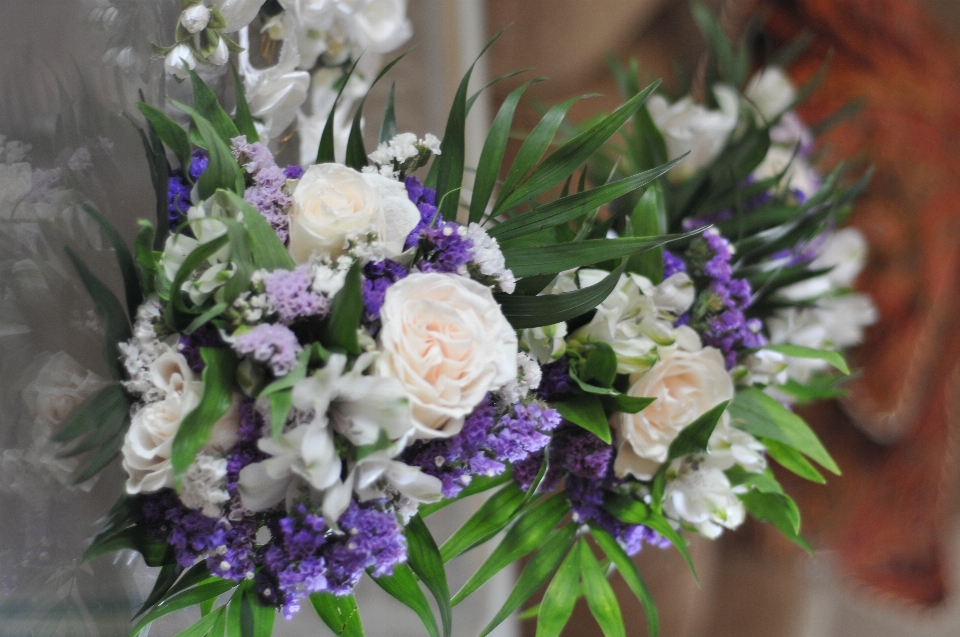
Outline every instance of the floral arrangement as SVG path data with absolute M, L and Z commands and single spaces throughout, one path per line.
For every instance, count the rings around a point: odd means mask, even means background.
M 531 80 L 509 94 L 490 127 L 469 198 L 462 196 L 469 70 L 456 93 L 443 138 L 396 132 L 389 102 L 377 150 L 367 154 L 360 129 L 363 100 L 353 116 L 342 164 L 336 161 L 333 123 L 354 62 L 329 109 L 314 163 L 281 167 L 275 161 L 241 86 L 231 116 L 192 68 L 193 106 L 171 102 L 190 118 L 189 131 L 146 102 L 143 138 L 157 195 L 155 224 L 142 221 L 132 252 L 96 209 L 86 207 L 114 249 L 123 279 L 124 304 L 80 258 L 69 254 L 105 325 L 103 356 L 114 380 L 83 405 L 56 437 L 94 455 L 78 479 L 88 479 L 120 454 L 126 489 L 85 557 L 132 548 L 160 572 L 131 634 L 169 613 L 199 604 L 203 617 L 185 634 L 271 634 L 276 610 L 289 617 L 307 602 L 337 635 L 363 635 L 353 589 L 364 574 L 419 615 L 430 636 L 451 635 L 452 609 L 502 569 L 533 554 L 486 635 L 547 584 L 543 602 L 527 612 L 538 616 L 538 634 L 558 635 L 582 594 L 606 635 L 624 634 L 620 612 L 607 577 L 617 570 L 644 604 L 653 634 L 659 629 L 655 606 L 631 557 L 645 544 L 676 547 L 691 564 L 681 530 L 715 537 L 752 513 L 803 546 L 796 507 L 772 475 L 769 460 L 822 483 L 815 463 L 837 474 L 837 465 L 789 403 L 837 395 L 833 368 L 849 372 L 837 348 L 855 343 L 859 334 L 831 332 L 830 313 L 851 300 L 850 232 L 834 230 L 857 191 L 832 175 L 822 181 L 805 162 L 809 133 L 792 113 L 793 91 L 775 69 L 715 89 L 717 109 L 659 97 L 656 82 L 640 91 L 636 73 L 617 67 L 627 98 L 622 107 L 579 128 L 549 154 L 569 103 L 547 111 L 509 166 L 503 161 L 515 111 Z M 423 520 L 454 501 L 489 491 L 493 495 L 440 547 Z M 443 564 L 506 531 L 506 536 L 459 592 L 451 596 Z M 437 601 L 438 622 L 419 583 Z M 600 561 L 587 540 L 591 537 L 606 557 Z M 744 53 L 733 67 L 747 69 Z

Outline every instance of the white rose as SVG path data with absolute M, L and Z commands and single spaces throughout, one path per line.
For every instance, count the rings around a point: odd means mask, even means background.
M 397 256 L 402 252 L 405 239 L 421 220 L 416 206 L 410 201 L 403 183 L 374 174 L 363 173 L 338 164 L 312 165 L 301 178 L 293 194 L 293 204 L 290 215 L 290 251 L 296 263 L 303 263 L 313 256 L 338 256 L 344 252 L 344 243 L 348 238 L 371 234 L 384 244 L 387 256 Z
M 744 94 L 748 101 L 754 106 L 765 121 L 769 121 L 780 115 L 793 104 L 796 98 L 796 91 L 792 83 L 781 68 L 773 66 L 764 69 L 753 76 L 745 88 Z
M 488 288 L 469 279 L 451 274 L 429 273 L 413 273 L 388 289 L 381 312 L 382 326 L 380 337 L 383 353 L 377 364 L 377 374 L 399 379 L 410 397 L 415 425 L 422 437 L 452 436 L 460 431 L 464 419 L 489 391 L 495 391 L 516 378 L 518 342 L 514 330 L 506 320 Z
M 209 22 L 211 12 L 209 8 L 201 4 L 197 4 L 186 9 L 181 13 L 180 20 L 181 24 L 189 33 L 193 34 L 198 33 L 206 28 Z
M 166 72 L 172 74 L 181 79 L 186 79 L 189 75 L 189 70 L 193 70 L 197 64 L 197 59 L 188 44 L 181 43 L 167 54 L 164 61 Z
M 647 104 L 653 122 L 663 135 L 669 158 L 673 159 L 689 151 L 689 155 L 669 172 L 669 177 L 676 181 L 683 180 L 712 162 L 723 148 L 736 126 L 739 115 L 739 99 L 735 90 L 726 85 L 716 85 L 714 91 L 720 110 L 711 111 L 693 101 L 691 97 L 687 97 L 671 105 L 660 95 L 651 96 Z
M 172 394 L 181 394 L 189 388 L 197 379 L 183 354 L 179 353 L 167 344 L 159 344 L 158 349 L 158 355 L 148 368 L 151 382 L 166 396 Z
M 675 348 L 660 348 L 661 359 L 647 372 L 632 376 L 628 395 L 634 397 L 652 397 L 657 399 L 638 414 L 619 413 L 615 422 L 621 442 L 615 464 L 615 471 L 620 477 L 630 474 L 642 480 L 650 479 L 667 458 L 669 447 L 680 431 L 716 405 L 733 397 L 734 389 L 732 380 L 726 369 L 721 353 L 716 348 L 708 347 L 695 352 L 690 352 Z

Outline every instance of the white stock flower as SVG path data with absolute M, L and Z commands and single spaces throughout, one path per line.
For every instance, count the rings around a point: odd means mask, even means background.
M 180 17 L 180 23 L 189 33 L 194 34 L 201 32 L 207 27 L 211 16 L 211 10 L 202 4 L 197 4 L 183 10 Z
M 723 528 L 734 529 L 740 526 L 745 518 L 745 508 L 722 470 L 704 463 L 702 456 L 688 456 L 674 462 L 668 473 L 668 479 L 664 494 L 663 504 L 664 512 L 669 516 L 683 521 L 695 527 L 701 534 L 710 539 L 714 539 L 722 533 Z
M 496 279 L 498 285 L 503 292 L 510 294 L 514 292 L 516 285 L 516 280 L 511 270 L 507 269 L 504 256 L 496 239 L 492 237 L 477 223 L 470 223 L 466 230 L 465 238 L 472 242 L 474 255 L 472 261 L 477 267 L 481 274 Z
M 409 199 L 404 184 L 375 174 L 363 173 L 341 165 L 328 163 L 310 166 L 299 182 L 293 194 L 293 205 L 290 211 L 290 252 L 297 263 L 303 263 L 311 257 L 336 257 L 344 253 L 346 240 L 371 234 L 384 245 L 387 256 L 397 256 L 402 252 L 405 239 L 420 221 L 419 211 Z
M 521 334 L 520 344 L 536 358 L 542 365 L 553 361 L 564 355 L 566 351 L 566 344 L 567 326 L 565 322 L 541 327 L 524 329 Z
M 421 437 L 449 437 L 459 432 L 465 418 L 489 391 L 495 391 L 517 377 L 517 337 L 489 289 L 470 279 L 452 274 L 430 273 L 413 273 L 388 288 L 381 311 L 382 328 L 379 335 L 383 353 L 376 366 L 378 375 L 398 378 L 411 399 L 414 422 Z
M 797 93 L 791 81 L 780 67 L 772 66 L 765 68 L 754 75 L 748 83 L 744 91 L 744 95 L 747 100 L 759 113 L 766 123 L 780 115 L 790 107 L 796 99 Z
M 650 479 L 667 458 L 669 447 L 680 431 L 716 405 L 733 397 L 734 387 L 720 352 L 711 346 L 692 352 L 676 348 L 660 348 L 660 359 L 648 372 L 630 376 L 631 385 L 627 393 L 631 397 L 651 397 L 657 399 L 638 414 L 619 413 L 614 422 L 621 440 L 614 466 L 617 476 L 632 475 L 642 480 Z
M 782 354 L 771 350 L 761 349 L 749 355 L 745 360 L 743 368 L 744 377 L 737 381 L 746 386 L 760 385 L 764 387 L 773 384 L 784 384 L 787 379 L 787 358 Z
M 165 57 L 165 68 L 167 73 L 172 74 L 181 79 L 186 79 L 189 75 L 189 71 L 195 69 L 198 61 L 189 45 L 184 42 L 175 46 Z
M 515 404 L 527 396 L 540 385 L 542 378 L 542 371 L 537 361 L 525 352 L 520 351 L 517 355 L 517 366 L 518 370 L 517 377 L 502 387 L 497 393 L 499 400 L 506 404 Z
M 847 227 L 829 234 L 815 259 L 809 265 L 810 270 L 831 269 L 827 274 L 780 289 L 779 294 L 791 300 L 802 300 L 809 299 L 841 289 L 850 287 L 864 267 L 867 255 L 867 243 L 861 231 L 852 227 Z
M 653 94 L 647 102 L 649 112 L 654 123 L 663 135 L 669 158 L 674 159 L 689 151 L 689 155 L 669 172 L 670 178 L 677 181 L 684 179 L 711 163 L 721 151 L 737 125 L 739 114 L 739 98 L 735 90 L 726 85 L 716 85 L 713 90 L 720 109 L 712 111 L 694 102 L 691 97 L 686 97 L 671 105 L 663 96 Z
M 227 502 L 230 497 L 226 489 L 225 479 L 227 474 L 227 458 L 218 458 L 206 453 L 198 453 L 197 457 L 184 474 L 181 491 L 179 495 L 181 501 L 187 508 L 199 510 L 208 517 L 217 518 L 221 513 L 223 503 Z

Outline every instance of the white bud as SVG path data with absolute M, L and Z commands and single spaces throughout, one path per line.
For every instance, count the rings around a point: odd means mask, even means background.
M 229 59 L 229 50 L 225 37 L 220 37 L 217 47 L 207 58 L 207 59 L 211 64 L 219 66 L 225 64 Z
M 207 27 L 211 14 L 210 9 L 202 4 L 198 4 L 185 9 L 180 16 L 180 22 L 187 31 L 192 34 L 198 33 Z
M 190 76 L 188 71 L 196 67 L 197 61 L 192 50 L 187 44 L 181 43 L 168 53 L 165 59 L 165 66 L 166 72 L 172 74 L 181 79 L 185 79 Z

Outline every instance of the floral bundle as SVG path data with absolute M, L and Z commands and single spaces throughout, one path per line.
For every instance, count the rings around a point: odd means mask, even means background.
M 133 634 L 173 611 L 199 604 L 204 615 L 185 635 L 270 634 L 277 609 L 289 617 L 306 600 L 337 635 L 364 634 L 352 590 L 364 573 L 418 614 L 432 637 L 451 634 L 452 609 L 506 566 L 533 554 L 486 635 L 546 584 L 537 634 L 559 635 L 581 593 L 607 635 L 623 635 L 621 614 L 606 577 L 618 570 L 646 608 L 652 632 L 657 633 L 656 609 L 631 556 L 645 544 L 676 547 L 690 563 L 682 530 L 714 537 L 754 514 L 800 544 L 799 514 L 768 468 L 770 459 L 809 479 L 824 481 L 813 462 L 834 473 L 837 466 L 789 402 L 833 396 L 839 391 L 823 364 L 848 371 L 836 348 L 855 343 L 858 334 L 834 335 L 828 314 L 846 301 L 856 265 L 844 261 L 850 236 L 833 230 L 857 192 L 832 175 L 821 182 L 805 161 L 808 132 L 790 112 L 794 95 L 775 70 L 762 73 L 743 92 L 717 87 L 718 110 L 655 96 L 656 83 L 640 91 L 635 71 L 617 70 L 628 98 L 619 109 L 575 131 L 549 154 L 570 102 L 547 111 L 508 167 L 503 163 L 515 111 L 530 81 L 511 92 L 493 121 L 477 165 L 470 197 L 464 197 L 464 122 L 471 106 L 468 71 L 456 94 L 442 142 L 432 135 L 397 134 L 389 101 L 377 149 L 367 154 L 361 133 L 362 100 L 350 126 L 344 163 L 335 163 L 333 100 L 313 165 L 280 167 L 263 141 L 240 85 L 232 117 L 190 69 L 194 106 L 172 103 L 191 118 L 187 131 L 154 106 L 139 105 L 148 125 L 143 135 L 157 196 L 157 224 L 142 221 L 132 253 L 104 218 L 88 208 L 116 251 L 127 307 L 74 253 L 70 254 L 105 324 L 104 357 L 115 381 L 91 398 L 57 436 L 95 454 L 77 481 L 84 481 L 120 454 L 127 488 L 86 557 L 131 548 L 160 570 Z M 497 489 L 442 547 L 435 542 L 423 519 L 457 499 Z M 443 564 L 506 531 L 506 536 L 459 592 L 451 596 Z M 419 584 L 437 601 L 439 623 Z M 621 130 L 627 146 L 610 141 Z M 606 557 L 597 559 L 590 536 Z

